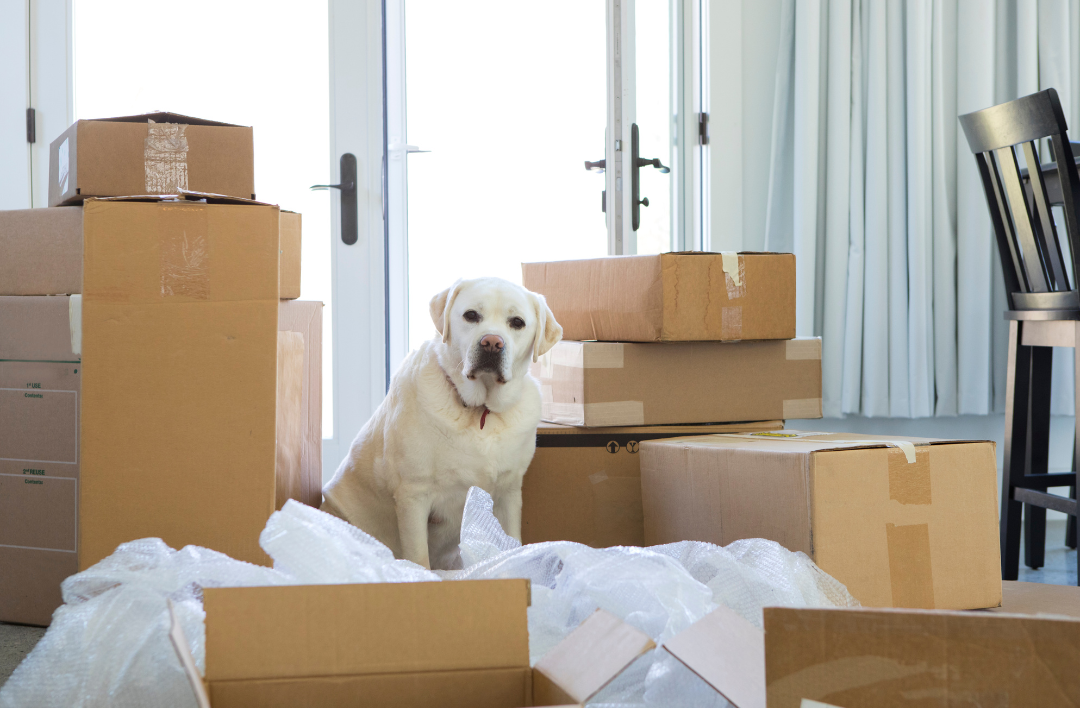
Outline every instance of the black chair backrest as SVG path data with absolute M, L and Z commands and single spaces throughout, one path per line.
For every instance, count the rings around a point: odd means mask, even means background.
M 1076 309 L 1080 306 L 1067 269 L 1049 201 L 1035 141 L 1049 137 L 1057 161 L 1063 198 L 1062 205 L 1074 276 L 1080 273 L 1080 258 L 1076 245 L 1080 232 L 1077 209 L 1080 204 L 1080 185 L 1072 147 L 1067 136 L 1067 126 L 1056 90 L 1047 90 L 959 117 L 970 147 L 976 158 L 983 182 L 1000 255 L 1011 309 Z M 1018 148 L 1022 151 L 1030 180 L 1030 190 L 1024 190 L 1017 154 Z

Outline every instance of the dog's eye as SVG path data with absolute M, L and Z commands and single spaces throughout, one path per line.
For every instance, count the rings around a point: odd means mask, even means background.
M 472 323 L 476 323 L 481 321 L 481 315 L 474 310 L 469 310 L 464 313 L 463 318 L 467 321 Z
M 519 317 L 514 317 L 509 320 L 509 324 L 513 329 L 518 330 L 523 329 L 526 325 L 523 319 Z

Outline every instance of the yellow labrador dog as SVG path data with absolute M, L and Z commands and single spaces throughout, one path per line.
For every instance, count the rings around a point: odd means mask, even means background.
M 324 490 L 323 509 L 344 519 L 386 544 L 397 556 L 430 568 L 450 568 L 457 560 L 462 516 L 468 488 L 478 486 L 492 494 L 495 515 L 508 535 L 521 539 L 521 489 L 523 476 L 533 456 L 541 406 L 539 384 L 529 373 L 529 365 L 561 340 L 562 330 L 542 296 L 496 277 L 459 281 L 430 300 L 430 313 L 440 335 L 409 354 L 393 378 L 386 398 L 352 443 L 351 451 Z

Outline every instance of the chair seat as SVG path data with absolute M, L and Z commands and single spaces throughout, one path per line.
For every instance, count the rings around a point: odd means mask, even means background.
M 1069 320 L 1076 320 L 1080 319 L 1080 309 L 1056 309 L 1052 310 L 1007 310 L 1004 314 L 1004 319 L 1009 320 L 1040 321 Z

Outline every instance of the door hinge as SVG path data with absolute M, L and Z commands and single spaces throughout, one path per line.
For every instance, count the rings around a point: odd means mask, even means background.
M 36 112 L 34 108 L 27 108 L 26 119 L 26 128 L 27 142 L 31 144 L 36 143 Z
M 699 145 L 709 145 L 709 114 L 705 112 L 698 113 L 698 131 Z

